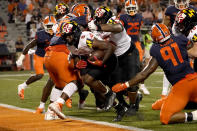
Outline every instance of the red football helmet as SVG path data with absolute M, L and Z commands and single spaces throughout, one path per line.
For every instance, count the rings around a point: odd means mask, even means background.
M 56 23 L 56 21 L 55 17 L 51 16 L 46 16 L 43 21 L 42 24 L 43 22 L 43 26 L 46 32 L 52 35 L 54 33 L 52 29 L 53 25 L 57 24 Z
M 136 0 L 127 0 L 125 3 L 125 9 L 128 14 L 132 16 L 133 16 L 137 13 L 138 9 L 138 6 Z
M 154 42 L 159 43 L 160 43 L 160 44 L 164 42 L 170 38 L 170 32 L 168 28 L 165 24 L 157 23 L 153 25 L 152 28 L 151 36 Z

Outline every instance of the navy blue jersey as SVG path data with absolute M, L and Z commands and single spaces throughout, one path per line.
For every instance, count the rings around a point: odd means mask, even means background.
M 39 56 L 44 57 L 45 53 L 45 48 L 49 46 L 51 38 L 53 38 L 51 37 L 53 36 L 48 33 L 44 31 L 46 30 L 41 30 L 36 32 L 36 37 L 35 37 L 37 44 L 37 48 L 35 54 Z
M 128 35 L 133 39 L 131 40 L 135 42 L 140 40 L 139 39 L 140 28 L 143 23 L 143 19 L 142 15 L 138 13 L 139 14 L 137 14 L 133 16 L 126 14 L 120 15 L 120 18 L 119 18 L 123 25 L 125 29 L 126 30 Z
M 77 22 L 78 24 L 84 27 L 87 26 L 87 17 L 85 16 L 76 17 L 74 16 L 69 16 L 67 17 L 63 20 L 59 22 L 58 27 L 56 33 L 51 40 L 50 45 L 50 46 L 62 44 L 66 44 L 66 40 L 61 37 L 61 33 L 60 30 L 61 32 L 60 28 L 61 26 L 64 22 L 73 21 Z
M 171 28 L 175 20 L 175 18 L 177 14 L 177 13 L 181 10 L 177 9 L 174 5 L 172 6 L 167 7 L 165 14 L 165 15 L 170 17 L 170 22 Z M 195 10 L 196 12 L 197 10 L 194 6 L 190 5 L 189 4 L 189 8 L 191 8 Z
M 159 65 L 163 70 L 170 83 L 173 85 L 180 80 L 184 78 L 187 74 L 194 73 L 194 70 L 191 68 L 190 63 L 188 56 L 187 49 L 188 39 L 184 36 L 172 36 L 169 41 L 168 41 L 163 45 L 157 44 L 153 44 L 153 45 L 150 50 L 150 55 L 154 57 L 157 61 Z

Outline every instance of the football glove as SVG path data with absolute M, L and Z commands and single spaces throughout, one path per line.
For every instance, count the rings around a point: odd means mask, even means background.
M 123 83 L 118 83 L 112 87 L 112 91 L 116 93 L 124 90 L 129 87 L 129 83 L 127 82 Z
M 23 63 L 23 61 L 25 57 L 25 55 L 21 54 L 19 58 L 16 62 L 17 67 L 21 67 Z
M 76 65 L 75 67 L 78 69 L 82 69 L 86 68 L 87 64 L 87 62 L 83 60 L 79 60 Z
M 31 55 L 35 53 L 35 50 L 31 49 L 29 49 L 28 54 Z
M 88 23 L 88 28 L 92 31 L 100 31 L 101 29 L 101 27 L 100 26 L 95 24 L 93 19 L 92 21 Z
M 96 66 L 102 67 L 102 66 L 106 67 L 106 65 L 103 65 L 103 61 L 99 60 L 96 56 L 93 56 L 94 60 L 95 61 L 88 60 L 89 63 Z

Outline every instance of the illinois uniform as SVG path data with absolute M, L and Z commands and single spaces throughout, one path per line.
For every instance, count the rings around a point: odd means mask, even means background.
M 184 36 L 178 36 L 176 37 L 172 37 L 169 43 L 165 43 L 164 45 L 153 44 L 153 45 L 150 51 L 151 56 L 152 56 L 157 59 L 159 65 L 164 71 L 166 76 L 169 81 L 173 86 L 168 96 L 164 102 L 161 109 L 160 115 L 160 119 L 162 123 L 167 124 L 169 121 L 171 116 L 175 113 L 180 111 L 185 107 L 189 100 L 190 101 L 197 102 L 197 86 L 196 88 L 197 80 L 197 73 L 196 75 L 190 65 L 186 48 L 188 41 Z

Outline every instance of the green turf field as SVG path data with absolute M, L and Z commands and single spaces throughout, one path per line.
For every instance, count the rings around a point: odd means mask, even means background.
M 163 74 L 159 68 L 157 72 L 150 76 L 145 82 L 145 83 L 149 90 L 151 94 L 150 96 L 144 96 L 142 101 L 140 104 L 140 108 L 138 113 L 136 116 L 126 117 L 120 122 L 116 122 L 119 124 L 128 126 L 132 126 L 140 128 L 149 129 L 159 131 L 166 131 L 164 130 L 173 131 L 175 130 L 180 131 L 197 131 L 197 123 L 184 124 L 162 125 L 159 120 L 159 111 L 155 111 L 151 110 L 151 104 L 160 97 L 162 84 Z M 38 106 L 41 96 L 42 89 L 46 82 L 48 75 L 46 75 L 43 79 L 32 84 L 25 91 L 25 99 L 21 101 L 17 95 L 17 85 L 22 83 L 30 76 L 32 72 L 26 71 L 20 71 L 18 72 L 0 72 L 0 103 L 2 103 L 16 106 L 25 108 L 34 109 Z M 78 95 L 77 93 L 72 97 L 73 101 L 73 106 L 70 110 L 64 106 L 63 112 L 67 115 L 83 118 L 94 120 L 110 122 L 113 123 L 112 121 L 116 115 L 112 109 L 108 112 L 97 112 L 95 108 L 94 98 L 90 92 L 86 102 L 86 107 L 90 107 L 88 109 L 80 110 L 77 107 L 78 99 Z M 89 88 L 85 87 L 87 89 Z M 47 104 L 48 106 L 48 101 Z

